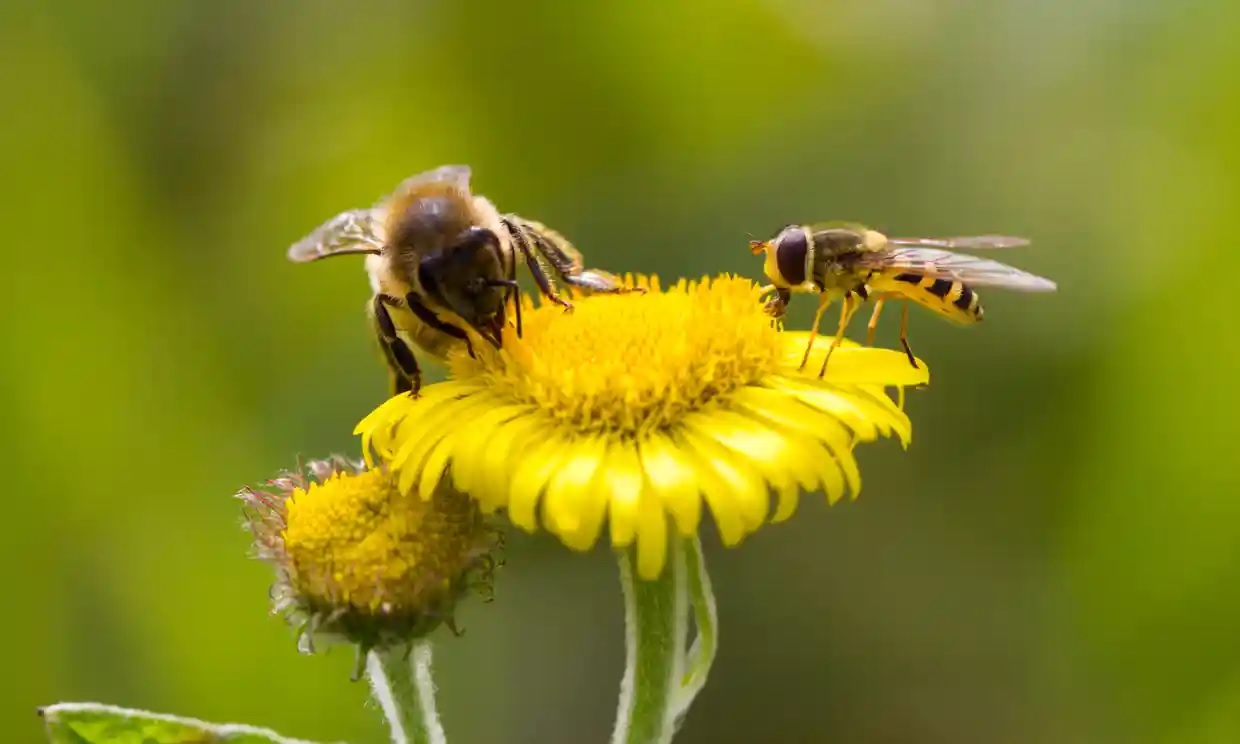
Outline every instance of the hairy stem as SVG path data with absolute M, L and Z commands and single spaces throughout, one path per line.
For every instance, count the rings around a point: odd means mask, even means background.
M 677 697 L 675 714 L 677 727 L 698 694 L 705 685 L 718 648 L 718 620 L 715 600 L 698 536 L 684 542 L 686 568 L 687 590 L 694 614 L 696 636 L 689 653 L 681 688 Z
M 619 553 L 619 566 L 625 605 L 626 640 L 626 671 L 622 681 L 616 723 L 611 744 L 663 744 L 670 741 L 675 732 L 676 705 L 684 672 L 688 604 L 686 588 L 686 564 L 681 538 L 673 536 L 666 566 L 658 578 L 651 581 L 639 580 L 635 574 L 635 555 L 632 549 Z
M 431 673 L 432 651 L 429 641 L 417 641 L 411 648 L 403 647 L 370 651 L 367 656 L 367 674 L 375 697 L 380 706 L 389 725 L 393 744 L 445 744 L 446 739 L 435 705 L 435 688 Z

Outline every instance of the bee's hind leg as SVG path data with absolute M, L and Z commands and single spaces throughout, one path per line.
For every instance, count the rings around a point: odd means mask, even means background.
M 643 288 L 625 286 L 620 279 L 605 271 L 584 267 L 582 254 L 565 237 L 549 229 L 526 222 L 520 232 L 521 241 L 531 253 L 536 250 L 540 266 L 544 269 L 549 267 L 564 284 L 594 293 L 605 293 L 646 292 Z
M 639 287 L 627 287 L 616 277 L 606 272 L 599 270 L 585 269 L 577 273 L 561 275 L 562 280 L 567 284 L 596 293 L 615 293 L 636 292 L 645 293 L 646 289 Z

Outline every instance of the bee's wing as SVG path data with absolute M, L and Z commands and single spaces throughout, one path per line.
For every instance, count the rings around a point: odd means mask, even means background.
M 938 238 L 888 238 L 890 245 L 899 246 L 933 248 L 945 250 L 978 250 L 1023 247 L 1028 246 L 1031 241 L 1018 237 L 998 235 L 981 235 Z
M 464 192 L 469 193 L 471 174 L 471 168 L 466 165 L 446 165 L 416 174 L 407 178 L 394 190 L 395 195 L 422 188 L 429 184 L 436 183 L 448 184 Z
M 977 286 L 990 286 L 1028 292 L 1045 292 L 1054 291 L 1058 288 L 1054 282 L 1001 263 L 968 255 L 933 248 L 913 247 L 897 247 L 862 255 L 861 263 L 868 268 L 884 270 L 897 270 L 920 275 L 962 282 Z
M 289 260 L 300 263 L 314 261 L 328 256 L 352 254 L 379 254 L 383 245 L 382 226 L 378 209 L 356 209 L 341 213 L 321 225 L 299 241 L 290 246 L 287 252 Z

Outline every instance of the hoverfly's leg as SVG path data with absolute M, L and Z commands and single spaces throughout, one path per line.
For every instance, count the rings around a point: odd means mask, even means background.
M 388 311 L 388 306 L 399 307 L 399 299 L 378 293 L 374 298 L 372 306 L 372 314 L 377 337 L 393 374 L 392 387 L 394 396 L 407 391 L 411 397 L 418 397 L 421 384 L 421 371 L 416 358 L 407 344 L 399 337 L 394 323 Z
M 545 269 L 542 257 L 536 254 L 522 226 L 507 218 L 503 218 L 503 223 L 509 234 L 512 241 L 521 254 L 542 295 L 554 303 L 564 307 L 566 311 L 572 309 L 572 304 L 560 297 L 556 291 Z
M 911 365 L 915 368 L 920 368 L 910 347 L 907 337 L 907 328 L 909 312 L 909 304 L 906 300 L 903 305 L 901 321 L 900 336 L 900 341 Z
M 834 351 L 840 344 L 848 325 L 859 306 L 859 301 L 851 294 L 844 297 L 839 326 L 837 333 L 828 349 L 818 375 L 820 379 L 825 376 L 827 365 Z
M 775 288 L 776 295 L 768 299 L 764 304 L 764 309 L 767 314 L 771 316 L 774 321 L 781 321 L 786 314 L 787 308 L 791 300 L 791 291 L 786 289 Z
M 806 366 L 815 341 L 818 334 L 818 330 L 822 316 L 829 305 L 831 301 L 831 296 L 824 292 L 819 295 L 819 302 L 811 328 L 806 349 L 798 369 L 803 370 Z
M 879 296 L 876 301 L 874 309 L 870 320 L 867 325 L 867 335 L 866 346 L 873 347 L 879 317 L 887 298 Z

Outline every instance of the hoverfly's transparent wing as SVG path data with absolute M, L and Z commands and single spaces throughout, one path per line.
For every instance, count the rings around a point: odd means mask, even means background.
M 907 247 L 897 247 L 862 255 L 859 262 L 870 269 L 898 271 L 955 281 L 977 286 L 990 286 L 1028 292 L 1043 292 L 1056 291 L 1056 283 L 1044 278 L 995 261 L 933 248 Z
M 356 209 L 341 213 L 321 225 L 299 241 L 290 246 L 287 253 L 289 260 L 300 263 L 313 261 L 330 256 L 354 254 L 375 254 L 380 252 L 383 245 L 381 220 L 375 209 Z
M 1011 248 L 1028 246 L 1030 241 L 1023 238 L 999 235 L 980 235 L 937 238 L 889 238 L 888 242 L 892 245 L 899 246 L 933 248 L 945 250 L 977 250 Z

